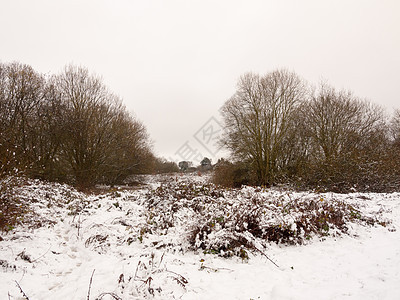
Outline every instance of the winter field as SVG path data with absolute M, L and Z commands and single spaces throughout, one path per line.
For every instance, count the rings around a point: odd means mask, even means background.
M 12 196 L 29 209 L 20 225 L 0 235 L 0 299 L 257 299 L 400 299 L 400 193 L 386 194 L 359 193 L 345 194 L 301 192 L 275 188 L 269 189 L 244 187 L 239 190 L 220 189 L 208 183 L 208 177 L 195 175 L 141 176 L 141 183 L 134 187 L 99 187 L 97 192 L 89 195 L 81 193 L 66 185 L 44 183 L 39 181 L 27 180 L 18 183 L 17 191 Z

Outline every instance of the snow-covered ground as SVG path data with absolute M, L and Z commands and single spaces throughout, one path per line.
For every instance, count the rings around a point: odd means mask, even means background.
M 276 199 L 317 198 L 328 202 L 336 199 L 358 207 L 365 216 L 377 216 L 385 223 L 370 225 L 354 222 L 348 224 L 348 234 L 331 234 L 324 237 L 314 236 L 302 245 L 285 245 L 269 242 L 264 245 L 263 252 L 247 251 L 249 259 L 236 256 L 226 258 L 191 248 L 185 233 L 197 220 L 185 201 L 196 201 L 196 197 L 190 200 L 181 199 L 182 208 L 173 216 L 174 226 L 155 230 L 155 223 L 162 224 L 156 202 L 164 199 L 162 194 L 149 206 L 149 191 L 157 188 L 166 176 L 145 177 L 147 184 L 136 189 L 124 190 L 112 190 L 107 193 L 88 196 L 77 192 L 68 186 L 31 181 L 29 185 L 20 188 L 20 196 L 30 203 L 32 211 L 27 217 L 32 219 L 31 225 L 20 226 L 7 233 L 1 233 L 0 250 L 0 299 L 206 299 L 400 299 L 400 194 L 318 194 L 244 188 L 242 193 L 258 193 L 262 196 Z M 194 176 L 172 176 L 166 180 L 202 183 L 206 178 Z M 231 201 L 238 201 L 227 191 L 227 205 L 232 205 Z M 166 211 L 164 222 L 169 216 Z

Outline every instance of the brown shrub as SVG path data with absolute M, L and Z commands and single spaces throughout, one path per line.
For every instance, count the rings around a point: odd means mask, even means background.
M 222 160 L 218 162 L 214 168 L 214 172 L 212 178 L 212 183 L 226 187 L 239 188 L 243 185 L 253 185 L 256 183 L 254 175 L 250 168 L 248 164 L 244 163 L 232 163 L 228 161 Z
M 0 232 L 6 232 L 11 230 L 18 224 L 23 220 L 23 216 L 27 209 L 26 205 L 19 199 L 15 191 L 16 187 L 18 187 L 21 183 L 21 178 L 12 177 L 8 177 L 0 181 Z

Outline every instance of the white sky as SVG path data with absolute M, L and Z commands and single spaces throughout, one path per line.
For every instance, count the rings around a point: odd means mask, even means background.
M 126 106 L 145 124 L 154 142 L 155 152 L 160 156 L 181 160 L 175 152 L 185 143 L 202 155 L 217 159 L 193 137 L 211 117 L 219 118 L 218 108 L 234 93 L 238 77 L 248 71 L 264 73 L 283 67 L 294 71 L 315 85 L 322 79 L 336 87 L 350 89 L 358 96 L 371 100 L 390 109 L 400 108 L 400 0 L 274 0 L 270 1 L 198 0 L 95 0 L 91 1 L 53 0 L 0 0 L 0 61 L 5 62 L 17 61 L 32 65 L 38 72 L 57 73 L 67 64 L 72 63 L 87 67 L 91 71 L 102 76 L 106 85 L 115 93 L 122 97 Z M 216 129 L 213 119 L 210 124 Z

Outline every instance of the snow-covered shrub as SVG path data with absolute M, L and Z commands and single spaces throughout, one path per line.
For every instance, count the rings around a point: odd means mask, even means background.
M 167 234 L 170 229 L 179 226 L 184 228 L 187 239 L 187 248 L 192 250 L 218 254 L 225 257 L 235 256 L 241 256 L 243 249 L 261 251 L 271 242 L 282 244 L 303 244 L 313 238 L 319 238 L 329 235 L 339 235 L 348 233 L 348 224 L 354 222 L 368 225 L 384 223 L 370 217 L 363 216 L 360 209 L 334 197 L 327 197 L 323 194 L 317 194 L 268 191 L 258 188 L 245 187 L 238 190 L 230 190 L 222 189 L 210 184 L 192 184 L 170 182 L 147 194 L 146 204 L 148 209 L 147 230 L 153 233 Z
M 56 183 L 48 183 L 38 180 L 34 180 L 21 177 L 15 177 L 9 176 L 0 181 L 0 231 L 7 231 L 11 230 L 18 224 L 24 224 L 31 228 L 37 228 L 46 225 L 50 225 L 55 223 L 55 211 L 59 211 L 66 208 L 69 215 L 76 215 L 82 211 L 87 206 L 89 201 L 80 193 L 70 186 Z M 38 213 L 41 208 L 43 213 Z

